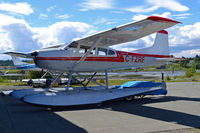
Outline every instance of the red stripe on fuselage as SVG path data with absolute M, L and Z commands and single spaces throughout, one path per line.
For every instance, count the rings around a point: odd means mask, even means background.
M 117 55 L 117 57 L 85 57 L 87 58 L 83 61 L 97 61 L 112 62 L 124 62 L 124 57 L 123 57 L 124 55 L 137 56 L 149 57 L 162 58 L 168 58 L 171 56 L 165 55 L 161 55 L 145 54 L 134 53 L 128 52 L 116 51 Z M 80 57 L 37 57 L 37 60 L 58 60 L 73 61 L 78 61 L 82 58 Z

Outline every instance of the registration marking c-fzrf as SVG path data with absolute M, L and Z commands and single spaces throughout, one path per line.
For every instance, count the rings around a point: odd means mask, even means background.
M 132 62 L 139 63 L 143 63 L 144 61 L 144 56 L 139 56 L 129 55 L 125 55 L 124 57 L 124 61 L 127 62 Z

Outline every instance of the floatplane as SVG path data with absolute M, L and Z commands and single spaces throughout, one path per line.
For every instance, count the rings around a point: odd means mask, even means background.
M 69 44 L 63 46 L 59 45 L 50 48 L 33 51 L 28 53 L 10 52 L 4 53 L 10 55 L 28 58 L 32 58 L 37 66 L 42 69 L 46 69 L 50 71 L 56 71 L 60 73 L 51 84 L 48 89 L 37 90 L 23 90 L 15 91 L 11 94 L 22 99 L 25 102 L 38 105 L 57 106 L 82 105 L 85 104 L 97 104 L 106 101 L 121 98 L 131 99 L 136 95 L 153 92 L 162 89 L 167 89 L 164 80 L 161 85 L 157 86 L 154 85 L 150 87 L 144 83 L 142 88 L 135 85 L 127 86 L 127 84 L 122 87 L 110 87 L 108 81 L 108 70 L 149 66 L 156 65 L 162 65 L 177 58 L 171 58 L 169 54 L 168 32 L 164 29 L 174 26 L 180 22 L 166 18 L 155 16 L 150 16 L 145 19 L 135 22 L 130 23 L 107 30 L 90 36 L 75 40 Z M 150 47 L 140 49 L 133 52 L 126 52 L 112 49 L 111 46 L 136 40 L 143 37 L 151 34 L 157 32 L 154 44 Z M 66 88 L 61 89 L 51 88 L 54 83 L 64 72 L 68 72 L 68 81 L 71 81 L 73 74 L 76 74 L 87 79 L 87 83 L 80 82 L 84 87 L 74 88 L 70 87 L 70 82 L 67 82 Z M 97 74 L 96 73 L 104 70 L 106 82 L 104 86 L 92 79 Z M 79 72 L 94 72 L 90 77 L 86 77 Z M 91 87 L 87 87 L 91 81 L 99 86 Z

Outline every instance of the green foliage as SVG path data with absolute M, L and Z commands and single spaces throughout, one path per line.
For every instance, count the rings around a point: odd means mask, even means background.
M 13 66 L 13 64 L 12 60 L 0 60 L 0 66 Z
M 172 63 L 174 64 L 170 64 L 166 65 L 167 70 L 172 70 L 177 71 L 182 69 L 181 65 L 178 63 Z
M 193 64 L 190 68 L 185 70 L 185 77 L 189 77 L 189 78 L 193 76 L 194 76 L 194 75 L 196 72 L 196 66 Z
M 165 80 L 169 81 L 170 79 L 171 81 L 171 77 L 167 75 L 165 78 Z
M 19 74 L 22 73 L 22 70 L 18 70 L 12 69 L 14 70 L 10 69 L 12 70 L 7 70 L 6 73 L 8 74 L 15 73 Z
M 197 65 L 193 64 L 192 65 L 189 69 L 190 72 L 192 73 L 196 73 L 196 66 Z
M 41 78 L 44 74 L 46 72 L 42 71 L 28 71 L 27 78 L 30 79 L 34 79 Z M 46 78 L 52 78 L 52 77 L 49 73 L 48 75 L 47 73 Z
M 185 77 L 188 77 L 189 78 L 193 76 L 194 75 L 188 68 L 185 72 Z
M 0 78 L 0 82 L 3 82 L 3 78 L 1 76 Z
M 177 76 L 172 77 L 176 80 L 177 78 Z

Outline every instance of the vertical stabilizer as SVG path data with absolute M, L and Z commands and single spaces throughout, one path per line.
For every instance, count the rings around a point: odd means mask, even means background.
M 168 32 L 164 30 L 157 32 L 155 40 L 153 46 L 146 48 L 140 49 L 133 52 L 144 54 L 148 54 L 161 55 L 169 55 L 169 47 L 168 36 Z

